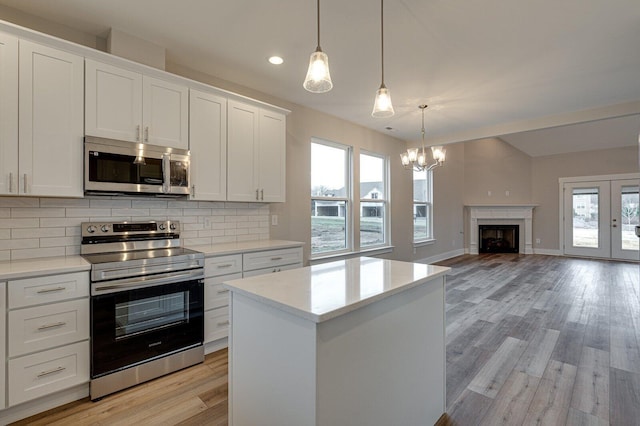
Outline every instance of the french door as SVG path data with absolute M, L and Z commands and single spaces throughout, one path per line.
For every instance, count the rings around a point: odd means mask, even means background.
M 635 236 L 635 226 L 638 225 L 640 202 L 639 190 L 640 186 L 638 179 L 566 182 L 563 186 L 564 200 L 564 254 L 582 256 L 628 260 L 640 260 L 639 238 Z

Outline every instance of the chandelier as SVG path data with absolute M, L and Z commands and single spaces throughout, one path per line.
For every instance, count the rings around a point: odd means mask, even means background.
M 421 128 L 422 144 L 420 149 L 416 148 L 410 148 L 405 152 L 400 155 L 402 164 L 405 169 L 409 170 L 411 169 L 418 172 L 431 170 L 438 166 L 442 166 L 445 160 L 446 150 L 441 146 L 432 146 L 431 149 L 433 158 L 435 162 L 431 165 L 427 164 L 427 160 L 425 146 L 424 112 L 428 105 L 424 104 L 418 106 L 422 111 L 422 126 Z

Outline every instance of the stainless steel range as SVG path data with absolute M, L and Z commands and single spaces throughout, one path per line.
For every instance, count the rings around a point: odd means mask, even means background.
M 204 254 L 180 247 L 180 223 L 175 221 L 145 222 L 92 222 L 82 223 L 82 238 L 81 253 L 91 266 L 91 400 L 97 399 L 114 392 L 204 361 L 203 335 L 204 331 L 203 305 L 204 301 Z

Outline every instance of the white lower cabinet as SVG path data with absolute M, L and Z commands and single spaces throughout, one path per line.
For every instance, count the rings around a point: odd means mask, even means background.
M 6 368 L 6 330 L 6 282 L 0 282 L 0 409 L 5 409 L 6 394 L 5 396 L 6 382 L 5 374 Z
M 2 325 L 0 333 L 2 348 L 0 358 L 6 354 L 7 377 L 0 382 L 2 391 L 6 382 L 7 396 L 1 399 L 1 403 L 8 402 L 7 406 L 12 406 L 38 398 L 88 382 L 90 369 L 89 324 L 89 281 L 88 272 L 80 272 L 39 277 L 11 280 L 1 287 L 0 306 L 2 310 L 2 321 L 7 320 L 7 326 Z
M 209 257 L 205 259 L 204 344 L 215 344 L 214 349 L 204 349 L 208 352 L 226 346 L 226 341 L 222 340 L 224 346 L 215 345 L 219 341 L 228 337 L 230 324 L 229 315 L 229 291 L 222 286 L 224 282 L 247 277 L 276 272 L 302 267 L 302 247 L 256 251 L 244 253 Z
M 53 393 L 60 390 L 89 381 L 89 341 L 81 342 L 8 360 L 8 375 L 9 405 L 14 405 Z

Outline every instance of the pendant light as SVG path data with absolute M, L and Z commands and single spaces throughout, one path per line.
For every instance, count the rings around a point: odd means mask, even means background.
M 383 4 L 383 0 L 381 0 L 381 60 L 382 68 L 381 66 L 382 74 L 380 89 L 377 90 L 373 110 L 371 116 L 378 118 L 390 117 L 394 115 L 394 110 L 392 104 L 389 90 L 386 87 L 384 83 L 384 36 L 383 13 L 384 9 Z
M 331 79 L 329 70 L 328 57 L 322 50 L 320 46 L 320 0 L 317 0 L 317 46 L 315 51 L 311 54 L 308 71 L 303 86 L 306 90 L 315 93 L 324 93 L 331 90 L 333 86 Z
M 424 112 L 428 105 L 424 104 L 418 106 L 422 111 L 422 125 L 421 130 L 422 142 L 421 149 L 415 148 L 411 148 L 400 155 L 402 164 L 405 169 L 418 172 L 431 170 L 444 164 L 446 157 L 446 150 L 441 146 L 433 146 L 431 147 L 434 164 L 429 165 L 427 161 L 425 146 L 425 137 Z

